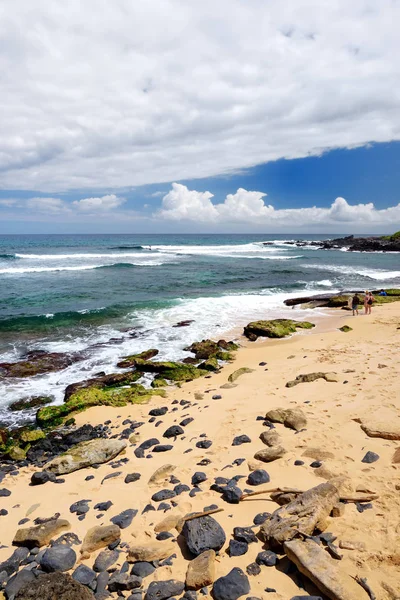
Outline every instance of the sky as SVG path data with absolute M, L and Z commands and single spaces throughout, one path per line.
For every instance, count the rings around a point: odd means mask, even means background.
M 45 0 L 5 0 L 0 6 L 0 233 L 290 232 L 383 233 L 400 229 L 400 93 L 399 43 L 400 2 L 396 0 L 329 0 L 217 0 L 148 0 L 134 3 L 130 0 L 49 2 Z

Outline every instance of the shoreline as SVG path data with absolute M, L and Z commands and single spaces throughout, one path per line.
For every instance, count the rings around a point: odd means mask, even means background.
M 271 482 L 261 487 L 295 487 L 305 490 L 336 477 L 347 477 L 347 485 L 355 492 L 359 488 L 375 490 L 379 496 L 370 509 L 359 514 L 354 504 L 347 505 L 343 516 L 331 520 L 328 530 L 342 541 L 349 541 L 363 549 L 341 550 L 340 568 L 349 574 L 365 576 L 380 600 L 395 600 L 381 585 L 384 580 L 397 594 L 400 558 L 398 553 L 400 465 L 391 462 L 399 441 L 367 437 L 355 420 L 375 416 L 381 420 L 399 418 L 398 363 L 397 353 L 400 317 L 400 303 L 375 308 L 371 317 L 356 317 L 336 311 L 329 331 L 318 329 L 286 339 L 247 343 L 237 351 L 236 359 L 208 379 L 200 378 L 176 388 L 168 388 L 168 398 L 153 397 L 148 403 L 121 407 L 93 407 L 75 416 L 77 426 L 110 422 L 111 435 L 121 436 L 126 418 L 145 423 L 137 431 L 137 443 L 156 436 L 161 444 L 172 443 L 171 451 L 158 454 L 149 452 L 151 460 L 135 458 L 131 442 L 121 457 L 130 459 L 126 464 L 115 461 L 117 468 L 105 462 L 96 469 L 83 469 L 64 476 L 65 482 L 60 485 L 49 482 L 42 486 L 29 487 L 30 476 L 38 469 L 31 466 L 19 469 L 18 475 L 5 477 L 0 485 L 12 492 L 1 500 L 9 515 L 0 517 L 2 527 L 0 560 L 6 560 L 13 550 L 11 542 L 21 519 L 31 519 L 24 527 L 32 526 L 34 517 L 49 517 L 57 512 L 71 523 L 71 529 L 81 541 L 90 527 L 109 524 L 110 518 L 129 508 L 137 509 L 138 513 L 129 527 L 121 531 L 121 540 L 131 546 L 155 540 L 154 526 L 170 514 L 204 510 L 205 506 L 215 504 L 225 510 L 214 517 L 226 531 L 227 541 L 217 563 L 217 576 L 224 576 L 234 567 L 246 568 L 264 547 L 260 542 L 250 544 L 245 556 L 230 557 L 225 551 L 234 526 L 250 526 L 256 513 L 275 510 L 279 506 L 262 495 L 236 505 L 226 504 L 218 493 L 209 489 L 215 477 L 249 476 L 249 465 L 255 466 L 254 453 L 264 447 L 258 436 L 267 429 L 256 418 L 277 407 L 300 407 L 307 416 L 307 428 L 297 434 L 281 425 L 275 425 L 286 451 L 282 458 L 260 466 L 268 472 Z M 306 592 L 298 584 L 299 580 L 284 573 L 285 558 L 280 558 L 280 567 L 262 567 L 259 575 L 249 576 L 251 594 L 263 599 L 283 600 L 307 593 L 321 594 L 305 579 Z M 193 472 L 202 471 L 208 477 L 193 498 L 186 491 L 173 499 L 178 506 L 167 512 L 159 511 L 141 514 L 148 503 L 156 490 L 174 488 L 168 481 L 149 487 L 148 482 L 155 470 L 166 463 L 176 465 L 173 475 L 190 488 Z M 151 580 L 185 579 L 188 560 L 176 545 L 177 558 L 143 580 L 143 589 L 147 588 Z M 338 382 L 316 381 L 286 388 L 286 382 L 300 374 L 318 371 L 338 373 Z M 170 441 L 163 438 L 164 430 L 188 417 L 195 418 L 185 429 L 184 435 Z M 70 505 L 83 498 L 90 499 L 90 509 L 81 522 L 69 509 Z M 149 410 L 163 406 L 169 409 L 158 428 L 148 420 Z M 243 367 L 254 370 L 237 378 L 236 387 L 222 388 L 231 373 Z M 113 506 L 98 520 L 94 504 L 112 500 Z M 380 459 L 370 465 L 360 462 L 367 451 L 378 453 Z M 195 446 L 203 433 L 213 444 L 204 451 Z M 250 443 L 232 447 L 234 437 L 245 434 L 251 439 Z M 133 471 L 141 474 L 140 480 L 130 484 L 123 483 L 125 476 Z M 348 324 L 354 329 L 345 334 L 333 326 L 337 324 Z M 125 548 L 120 548 L 119 566 L 125 561 Z M 84 562 L 91 568 L 97 552 Z M 240 466 L 231 465 L 237 458 L 246 458 Z M 309 465 L 319 459 L 323 465 L 316 469 Z M 197 466 L 204 457 L 211 461 L 209 465 Z M 105 482 L 104 477 L 118 472 L 117 476 Z M 242 479 L 239 484 L 242 490 L 249 487 Z M 277 591 L 266 594 L 266 584 Z M 302 460 L 305 464 L 295 467 L 294 460 Z M 180 405 L 183 398 L 191 404 Z M 74 547 L 79 556 L 79 545 Z

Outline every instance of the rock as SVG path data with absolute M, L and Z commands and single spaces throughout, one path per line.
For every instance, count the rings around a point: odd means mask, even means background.
M 400 440 L 400 423 L 397 415 L 393 415 L 393 419 L 383 420 L 379 421 L 372 418 L 368 420 L 361 420 L 361 426 L 362 430 L 370 437 L 375 437 L 390 440 Z
M 39 575 L 34 581 L 30 581 L 15 595 L 15 600 L 94 600 L 95 596 L 88 588 L 73 579 L 71 576 L 61 572 Z
M 128 572 L 116 572 L 111 575 L 108 586 L 108 590 L 113 593 L 113 592 L 117 592 L 130 590 L 138 588 L 141 586 L 142 580 L 141 578 L 134 575 L 129 575 Z
M 284 543 L 284 550 L 290 560 L 295 564 L 302 574 L 309 578 L 325 596 L 334 600 L 366 600 L 367 595 L 364 589 L 333 560 L 326 551 L 313 541 L 309 540 L 292 540 Z
M 125 483 L 127 484 L 138 481 L 141 477 L 141 474 L 139 473 L 130 473 L 132 474 L 127 474 L 124 480 Z
M 252 369 L 245 367 L 241 367 L 233 372 L 228 378 L 228 382 L 230 383 L 234 383 L 238 378 L 244 374 L 248 374 L 254 372 L 254 369 Z
M 233 534 L 234 539 L 238 541 L 245 542 L 248 544 L 256 542 L 258 542 L 258 540 L 256 536 L 251 527 L 234 527 Z
M 341 331 L 344 332 L 349 332 L 353 330 L 350 326 L 346 325 L 344 325 L 338 329 Z
M 273 430 L 269 430 L 271 431 L 264 431 L 261 433 L 259 437 L 262 442 L 269 447 L 278 446 L 281 442 L 281 438 L 277 432 Z
M 196 447 L 202 449 L 207 449 L 211 447 L 212 443 L 212 441 L 210 440 L 200 440 L 200 441 L 196 443 Z
M 129 562 L 151 562 L 165 559 L 172 555 L 176 549 L 175 543 L 168 541 L 156 542 L 150 542 L 145 544 L 133 546 L 129 549 L 128 556 Z
M 246 554 L 248 550 L 248 545 L 246 542 L 234 540 L 230 540 L 229 545 L 229 554 L 231 557 L 234 556 L 240 556 Z
M 400 448 L 397 448 L 394 453 L 392 459 L 392 463 L 395 464 L 400 464 Z
M 135 447 L 134 453 L 137 458 L 143 458 L 144 456 L 144 452 L 154 446 L 160 443 L 158 439 L 156 438 L 152 438 L 142 442 L 136 449 Z
M 226 540 L 226 536 L 224 531 L 217 521 L 212 516 L 203 516 L 191 520 L 185 521 L 182 531 L 182 534 L 191 553 L 197 556 L 208 550 L 212 549 L 216 551 L 220 550 L 223 546 Z
M 10 557 L 5 561 L 0 564 L 0 573 L 5 572 L 8 577 L 12 575 L 16 571 L 17 571 L 21 563 L 29 556 L 29 552 L 28 548 L 22 547 L 16 549 Z
M 10 449 L 9 447 L 7 454 L 8 458 L 14 461 L 20 461 L 25 460 L 26 456 L 26 451 L 21 448 L 17 445 L 13 445 Z
M 210 550 L 205 551 L 189 562 L 186 577 L 186 587 L 191 590 L 197 590 L 210 585 L 214 582 L 216 570 L 215 560 L 216 556 L 214 550 L 210 549 Z
M 143 372 L 158 373 L 168 380 L 178 382 L 190 381 L 208 374 L 209 372 L 198 368 L 192 365 L 176 362 L 159 362 L 145 361 L 142 359 L 136 359 L 136 370 Z
M 76 393 L 86 389 L 102 389 L 107 388 L 127 386 L 137 381 L 141 376 L 141 374 L 137 372 L 128 372 L 126 373 L 114 373 L 92 378 L 71 384 L 66 387 L 64 395 L 64 402 L 66 402 Z
M 176 466 L 171 464 L 167 464 L 158 468 L 153 474 L 150 478 L 148 483 L 151 485 L 159 483 L 161 481 L 166 479 L 176 468 Z
M 375 462 L 380 459 L 379 455 L 371 451 L 368 451 L 363 458 L 361 462 L 364 463 L 370 464 Z
M 103 502 L 97 503 L 94 507 L 94 509 L 99 511 L 100 512 L 104 512 L 108 511 L 111 506 L 113 505 L 112 501 L 105 501 L 107 502 Z
M 281 446 L 274 446 L 274 447 L 262 449 L 255 454 L 254 457 L 257 460 L 268 463 L 278 459 L 282 457 L 286 454 L 286 450 Z
M 260 574 L 261 573 L 261 569 L 259 565 L 255 562 L 253 562 L 246 567 L 246 571 L 248 575 L 255 576 Z
M 34 376 L 40 374 L 62 370 L 83 358 L 80 354 L 52 353 L 40 350 L 35 350 L 27 353 L 20 361 L 13 363 L 0 363 L 0 372 L 3 376 L 13 378 L 22 378 Z
M 96 558 L 93 568 L 95 572 L 100 572 L 104 571 L 108 569 L 118 560 L 119 556 L 119 552 L 115 550 L 104 550 L 100 552 Z
M 207 480 L 207 475 L 203 472 L 196 472 L 192 477 L 191 481 L 192 485 L 197 485 Z
M 364 542 L 348 541 L 344 540 L 340 540 L 339 543 L 339 548 L 343 549 L 352 550 L 356 550 L 362 552 L 366 551 L 366 546 Z
M 297 329 L 310 329 L 316 326 L 314 324 L 307 322 L 301 322 L 288 319 L 274 319 L 276 320 L 258 321 L 249 323 L 244 329 L 244 335 L 253 342 L 257 337 L 282 338 L 294 333 L 296 333 Z
M 53 519 L 39 525 L 31 527 L 18 529 L 12 543 L 16 546 L 24 546 L 28 548 L 41 547 L 49 544 L 53 538 L 62 532 L 70 529 L 71 525 L 67 520 L 61 519 Z
M 120 539 L 120 529 L 117 525 L 100 526 L 95 526 L 88 530 L 83 541 L 81 552 L 82 554 L 91 553 L 99 549 L 107 546 Z
M 47 471 L 43 471 L 41 472 L 36 472 L 32 474 L 31 479 L 31 485 L 34 486 L 38 485 L 42 485 L 50 481 L 54 482 L 56 480 L 56 476 L 52 473 L 50 473 Z
M 333 507 L 339 502 L 339 494 L 337 488 L 330 483 L 323 483 L 301 494 L 294 500 L 274 511 L 269 519 L 260 527 L 260 534 L 262 538 L 272 550 L 276 549 L 280 550 L 284 542 L 292 539 L 298 534 L 298 530 L 307 535 L 313 535 L 316 529 L 323 530 L 325 527 L 324 523 L 331 512 Z
M 82 564 L 77 567 L 72 575 L 73 579 L 77 581 L 83 585 L 90 586 L 95 579 L 96 575 L 95 571 L 91 569 L 85 565 Z
M 167 445 L 163 444 L 165 445 L 158 445 L 153 447 L 152 451 L 156 453 L 166 452 L 172 450 L 173 446 L 174 445 Z
M 161 416 L 165 415 L 168 411 L 168 407 L 159 407 L 161 408 L 156 408 L 149 411 L 149 416 Z
M 211 357 L 205 361 L 200 364 L 199 367 L 200 369 L 212 372 L 217 372 L 220 368 L 217 358 L 213 357 Z
M 250 586 L 248 578 L 244 572 L 235 566 L 227 575 L 216 580 L 213 587 L 213 597 L 217 600 L 236 600 L 242 596 L 249 593 L 250 590 Z
M 270 518 L 271 514 L 267 512 L 262 512 L 264 513 L 259 513 L 254 517 L 253 521 L 254 525 L 262 525 L 266 520 Z
M 44 554 L 40 562 L 41 567 L 45 572 L 49 572 L 62 571 L 60 572 L 68 571 L 74 567 L 76 560 L 76 554 L 73 549 L 62 545 L 58 545 L 47 549 Z
M 114 458 L 126 448 L 126 442 L 121 440 L 113 439 L 98 438 L 90 441 L 82 442 L 72 447 L 64 454 L 54 459 L 46 465 L 46 469 L 56 475 L 67 474 L 80 469 L 88 467 L 95 464 L 105 463 Z
M 170 427 L 164 432 L 163 437 L 168 438 L 174 438 L 180 435 L 184 434 L 184 432 L 183 428 L 177 425 L 174 425 Z
M 167 600 L 175 595 L 180 596 L 183 592 L 185 587 L 184 583 L 176 580 L 171 579 L 166 581 L 155 581 L 151 582 L 148 588 L 145 596 L 145 600 Z
M 5 488 L 1 488 L 3 489 L 0 489 L 0 497 L 9 497 L 11 495 L 11 491 Z
M 121 529 L 125 529 L 131 524 L 133 519 L 137 514 L 138 511 L 135 509 L 126 509 L 119 514 L 111 518 L 110 521 Z
M 37 397 L 31 397 L 22 399 L 14 402 L 8 406 L 8 409 L 12 411 L 18 411 L 36 408 L 49 404 L 54 400 L 50 397 L 44 396 L 39 396 Z
M 315 373 L 303 374 L 299 375 L 293 380 L 286 383 L 286 387 L 289 388 L 293 387 L 301 383 L 312 382 L 318 379 L 323 379 L 328 382 L 339 382 L 338 376 L 334 373 L 328 372 L 330 373 L 317 372 L 313 372 Z
M 251 439 L 246 435 L 242 435 L 235 437 L 232 443 L 232 446 L 236 446 L 241 445 L 245 443 L 251 443 Z
M 242 496 L 242 491 L 238 486 L 234 485 L 228 485 L 223 488 L 222 495 L 222 499 L 231 504 L 237 504 L 239 503 Z
M 247 481 L 248 486 L 249 485 L 256 486 L 266 483 L 270 482 L 270 477 L 268 473 L 264 470 L 262 469 L 258 469 L 249 474 Z
M 5 593 L 7 598 L 11 600 L 15 598 L 16 594 L 20 592 L 20 590 L 31 584 L 35 579 L 35 577 L 31 570 L 23 569 L 11 577 L 7 583 L 5 587 Z
M 149 562 L 146 562 L 141 561 L 134 563 L 130 573 L 139 577 L 144 578 L 150 575 L 155 571 L 155 567 Z
M 137 354 L 124 357 L 121 361 L 117 363 L 117 367 L 122 368 L 127 368 L 136 366 L 137 359 L 142 360 L 149 360 L 153 358 L 159 354 L 159 351 L 156 349 L 150 349 Z
M 274 566 L 278 563 L 278 559 L 277 555 L 273 552 L 268 550 L 269 551 L 263 551 L 258 553 L 256 559 L 257 564 L 267 566 Z
M 317 448 L 309 448 L 303 452 L 302 456 L 315 459 L 317 460 L 324 461 L 330 459 L 334 459 L 335 457 L 334 453 L 331 452 L 323 449 Z
M 176 496 L 176 492 L 174 490 L 164 489 L 157 492 L 152 496 L 152 500 L 155 502 L 160 502 L 165 500 L 170 499 Z
M 299 431 L 307 426 L 307 422 L 306 417 L 304 413 L 301 409 L 297 408 L 293 409 L 283 409 L 279 408 L 268 412 L 265 417 L 265 419 L 274 423 L 282 423 L 286 427 Z

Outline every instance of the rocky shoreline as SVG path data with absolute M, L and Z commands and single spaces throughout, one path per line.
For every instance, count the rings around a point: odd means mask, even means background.
M 325 250 L 335 250 L 344 248 L 349 251 L 358 252 L 400 252 L 400 231 L 390 236 L 382 236 L 356 237 L 353 235 L 346 236 L 342 238 L 338 238 L 318 241 L 306 241 L 299 240 L 292 242 L 286 242 L 287 245 L 294 245 L 298 247 L 310 246 Z M 270 244 L 268 241 L 266 245 Z
M 60 407 L 39 406 L 37 415 L 47 427 L 20 429 L 13 447 L 24 453 L 13 460 L 8 445 L 0 465 L 1 523 L 11 523 L 3 528 L 0 570 L 0 587 L 6 600 L 101 600 L 119 598 L 134 600 L 206 599 L 231 600 L 248 597 L 262 599 L 332 598 L 336 600 L 366 600 L 377 594 L 383 600 L 395 600 L 397 592 L 390 569 L 384 577 L 386 586 L 377 588 L 377 579 L 358 565 L 374 556 L 349 525 L 378 512 L 387 511 L 389 502 L 396 501 L 394 470 L 400 459 L 394 456 L 379 480 L 374 471 L 387 461 L 400 437 L 399 425 L 380 408 L 380 419 L 373 418 L 369 406 L 353 410 L 351 447 L 336 439 L 341 432 L 323 413 L 340 414 L 344 393 L 349 403 L 365 376 L 356 360 L 358 338 L 351 338 L 352 369 L 348 368 L 345 349 L 349 338 L 336 330 L 336 346 L 316 346 L 319 336 L 295 337 L 275 347 L 273 340 L 288 337 L 299 328 L 312 329 L 313 323 L 281 319 L 249 323 L 244 332 L 248 339 L 271 338 L 270 345 L 253 345 L 241 350 L 234 342 L 205 340 L 188 347 L 194 358 L 184 363 L 156 362 L 157 350 L 121 358 L 120 368 L 131 369 L 123 373 L 104 375 L 68 386 L 64 405 L 74 409 L 61 415 Z M 375 368 L 397 372 L 394 331 L 398 312 L 392 322 L 389 318 L 383 338 L 378 341 L 384 363 Z M 170 385 L 148 389 L 137 384 L 137 374 L 148 372 Z M 363 469 L 352 474 L 347 455 Z M 390 400 L 392 380 L 386 380 L 385 393 Z M 327 398 L 319 408 L 321 394 Z

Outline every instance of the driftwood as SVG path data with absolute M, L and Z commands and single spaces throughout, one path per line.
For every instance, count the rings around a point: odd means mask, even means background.
M 222 508 L 217 508 L 219 509 L 214 509 L 202 512 L 189 515 L 183 517 L 182 520 L 186 522 L 194 519 L 214 514 L 219 513 L 224 511 L 224 509 Z
M 362 578 L 357 575 L 358 576 L 353 577 L 358 584 L 367 592 L 371 600 L 377 600 L 376 596 L 369 585 L 366 578 Z

